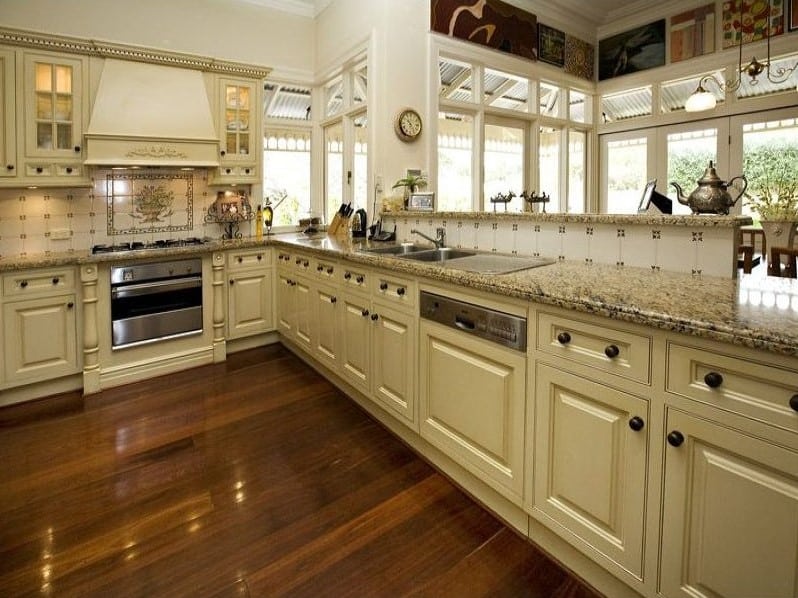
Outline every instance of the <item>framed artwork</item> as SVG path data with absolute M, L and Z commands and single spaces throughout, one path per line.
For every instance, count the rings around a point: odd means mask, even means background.
M 594 69 L 595 49 L 594 45 L 566 33 L 565 38 L 564 65 L 564 72 L 583 78 L 590 81 L 594 81 Z
M 726 49 L 740 44 L 740 35 L 744 44 L 767 38 L 768 33 L 771 37 L 784 33 L 784 0 L 770 0 L 770 16 L 768 20 L 768 3 L 761 0 L 724 0 L 722 7 L 722 49 Z M 795 4 L 795 0 L 788 0 L 791 4 Z
M 789 30 L 792 31 L 798 30 L 798 0 L 790 0 L 789 17 Z
M 665 65 L 665 18 L 643 26 L 599 41 L 599 81 L 660 66 Z
M 407 210 L 416 211 L 434 211 L 435 207 L 435 201 L 434 200 L 435 196 L 434 192 L 417 192 L 409 194 Z
M 556 66 L 563 67 L 565 60 L 565 33 L 561 31 L 543 24 L 539 22 L 538 27 L 538 58 L 542 61 Z
M 537 60 L 537 16 L 500 0 L 481 0 L 477 2 L 460 0 L 431 0 L 430 9 L 430 26 L 431 30 L 460 39 L 479 44 L 498 50 L 532 60 Z
M 670 20 L 670 57 L 671 63 L 714 52 L 715 46 L 715 2 L 672 16 Z

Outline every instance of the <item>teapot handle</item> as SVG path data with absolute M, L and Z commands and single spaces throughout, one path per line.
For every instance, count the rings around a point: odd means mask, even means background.
M 739 179 L 743 181 L 744 184 L 738 195 L 734 200 L 731 205 L 734 205 L 746 191 L 748 184 L 747 178 L 744 174 L 739 176 L 735 177 L 730 180 L 726 183 L 727 188 L 732 187 L 734 181 Z

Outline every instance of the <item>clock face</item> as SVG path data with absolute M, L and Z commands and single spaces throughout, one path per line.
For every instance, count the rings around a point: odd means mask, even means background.
M 396 122 L 396 131 L 398 136 L 405 141 L 411 141 L 415 139 L 420 135 L 422 127 L 422 121 L 420 115 L 414 110 L 407 109 L 402 111 L 398 116 Z

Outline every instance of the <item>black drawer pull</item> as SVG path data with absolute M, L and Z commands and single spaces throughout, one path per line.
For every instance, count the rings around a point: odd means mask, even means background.
M 258 254 L 256 257 L 258 261 L 261 261 L 262 259 L 262 254 Z
M 337 297 L 333 296 L 331 297 L 330 298 L 330 302 L 331 304 L 335 304 L 337 301 Z
M 371 320 L 373 321 L 377 321 L 379 317 L 378 314 L 375 313 L 371 315 Z
M 225 156 L 226 155 L 226 151 L 225 150 L 221 150 L 220 154 L 221 156 Z
M 60 281 L 59 277 L 54 277 L 52 280 L 52 284 L 55 285 L 57 285 Z
M 234 280 L 232 279 L 230 279 L 229 283 L 230 285 L 234 285 Z
M 74 148 L 73 148 L 75 153 L 80 153 L 81 149 L 81 146 L 74 146 Z
M 644 420 L 638 416 L 633 416 L 629 421 L 629 426 L 632 430 L 636 431 L 640 431 L 644 428 L 645 424 Z
M 605 355 L 609 358 L 612 359 L 618 356 L 620 352 L 619 348 L 615 344 L 611 344 L 604 348 Z
M 368 309 L 363 309 L 361 312 L 361 313 L 363 317 L 367 317 L 369 314 L 370 313 Z
M 405 295 L 406 291 L 407 290 L 403 287 L 399 287 L 396 292 L 397 294 L 397 295 L 401 296 Z
M 68 302 L 66 306 L 67 306 L 68 309 L 72 309 L 74 307 L 74 303 L 72 302 Z
M 345 272 L 344 277 L 346 280 L 350 280 L 352 275 L 351 274 L 350 272 Z
M 67 167 L 66 169 L 66 173 L 69 174 L 71 174 L 73 172 L 73 168 L 71 167 Z
M 25 288 L 28 286 L 28 281 L 24 280 L 20 282 L 20 287 L 24 289 Z
M 797 412 L 798 412 L 798 394 L 795 394 L 790 398 L 789 403 L 791 408 Z
M 705 384 L 711 388 L 718 388 L 723 383 L 723 379 L 722 375 L 716 372 L 710 372 L 705 375 L 704 380 Z
M 238 263 L 242 263 L 243 261 L 243 257 L 239 256 L 237 259 Z
M 6 166 L 7 170 L 11 171 L 15 169 L 15 166 L 13 164 L 9 164 Z
M 332 267 L 328 267 L 326 271 L 328 275 L 332 275 L 334 271 L 334 268 Z
M 382 282 L 379 287 L 380 289 L 380 290 L 384 291 L 388 289 L 388 285 L 386 282 Z
M 682 445 L 684 441 L 684 437 L 682 433 L 676 430 L 669 432 L 667 436 L 667 441 L 670 445 L 674 447 L 678 447 Z
M 43 172 L 43 168 L 41 167 L 36 167 L 36 173 L 42 174 L 41 173 Z
M 318 265 L 317 268 L 316 268 L 319 273 L 323 272 L 324 268 L 322 265 Z
M 358 284 L 362 284 L 364 281 L 364 277 L 362 276 L 358 276 L 356 277 L 356 281 Z
M 567 332 L 560 332 L 557 336 L 557 341 L 561 344 L 565 345 L 571 342 L 571 335 Z

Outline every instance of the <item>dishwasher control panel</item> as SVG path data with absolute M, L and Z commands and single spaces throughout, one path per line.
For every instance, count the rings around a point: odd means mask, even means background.
M 492 342 L 520 351 L 526 351 L 527 331 L 527 322 L 525 318 L 428 292 L 423 290 L 420 295 L 420 316 L 424 318 L 479 337 Z

